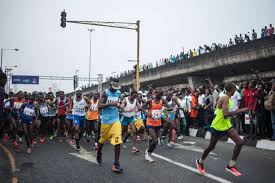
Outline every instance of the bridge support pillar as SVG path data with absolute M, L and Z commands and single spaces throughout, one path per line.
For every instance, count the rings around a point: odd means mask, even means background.
M 200 76 L 189 76 L 187 77 L 188 81 L 188 85 L 192 88 L 197 88 L 202 85 L 202 81 L 204 78 Z

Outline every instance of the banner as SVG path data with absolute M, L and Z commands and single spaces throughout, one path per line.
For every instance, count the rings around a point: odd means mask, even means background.
M 35 76 L 19 75 L 12 75 L 12 84 L 31 84 L 38 85 L 39 83 L 39 76 Z

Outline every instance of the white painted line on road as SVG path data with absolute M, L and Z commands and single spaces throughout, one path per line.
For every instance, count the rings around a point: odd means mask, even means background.
M 259 140 L 257 143 L 256 147 L 258 148 L 270 150 L 275 150 L 275 141 L 266 140 L 262 139 L 264 140 Z
M 185 144 L 189 144 L 193 145 L 197 142 L 189 141 L 184 141 L 181 143 Z
M 177 143 L 175 143 L 174 146 L 174 148 L 182 149 L 191 151 L 195 152 L 199 152 L 201 153 L 205 150 L 199 147 L 191 146 L 187 146 Z M 211 152 L 209 153 L 212 155 L 218 156 L 216 155 L 218 154 Z
M 234 144 L 235 144 L 234 141 L 230 138 L 227 139 L 229 140 L 225 143 Z M 240 136 L 241 139 L 244 139 L 244 136 Z
M 98 164 L 96 158 L 96 154 L 95 152 L 91 152 L 87 151 L 84 147 L 80 146 L 80 151 L 77 153 L 69 153 L 69 154 L 77 157 L 88 161 L 93 163 Z M 69 145 L 75 149 L 76 149 L 75 145 L 70 144 L 70 142 L 68 141 L 66 141 Z
M 232 183 L 232 182 L 222 178 L 216 176 L 208 173 L 206 173 L 203 175 L 200 173 L 199 173 L 197 169 L 187 165 L 173 160 L 157 154 L 153 153 L 152 154 L 152 155 L 158 158 L 168 162 L 170 163 L 186 169 L 198 174 L 204 176 L 221 183 Z

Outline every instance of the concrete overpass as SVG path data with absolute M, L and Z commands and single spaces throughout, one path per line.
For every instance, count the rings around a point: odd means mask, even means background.
M 175 63 L 171 63 L 141 72 L 140 75 L 141 88 L 150 85 L 157 87 L 186 83 L 194 87 L 201 85 L 204 77 L 210 77 L 214 83 L 219 83 L 225 81 L 240 81 L 255 78 L 254 71 L 257 70 L 262 78 L 270 78 L 275 77 L 275 36 L 273 36 L 230 47 L 204 54 L 185 60 Z M 128 89 L 128 87 L 133 87 L 134 79 L 133 73 L 129 75 L 119 79 L 123 89 Z M 97 92 L 97 86 L 85 89 L 85 92 Z M 103 89 L 107 88 L 109 84 L 106 81 L 103 85 Z

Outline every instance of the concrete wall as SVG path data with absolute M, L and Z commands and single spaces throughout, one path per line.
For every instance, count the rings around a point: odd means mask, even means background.
M 144 71 L 140 72 L 140 76 L 141 88 L 147 85 L 154 84 L 159 87 L 163 86 L 172 85 L 183 83 L 187 82 L 195 87 L 199 85 L 202 78 L 207 76 L 212 72 L 216 70 L 217 74 L 220 68 L 235 66 L 239 64 L 249 64 L 256 61 L 259 63 L 264 59 L 275 57 L 275 36 L 267 38 L 261 39 L 251 42 L 226 48 L 216 51 L 178 62 L 178 63 L 164 65 L 159 67 Z M 133 85 L 133 74 L 120 78 L 120 82 L 123 87 L 128 87 Z M 97 86 L 87 89 L 87 91 L 97 91 Z M 217 76 L 215 79 L 218 81 L 223 81 L 224 77 Z M 109 84 L 105 82 L 103 85 L 103 89 L 109 88 Z M 275 66 L 275 62 L 269 61 L 271 65 Z M 236 79 L 239 77 L 235 77 Z

